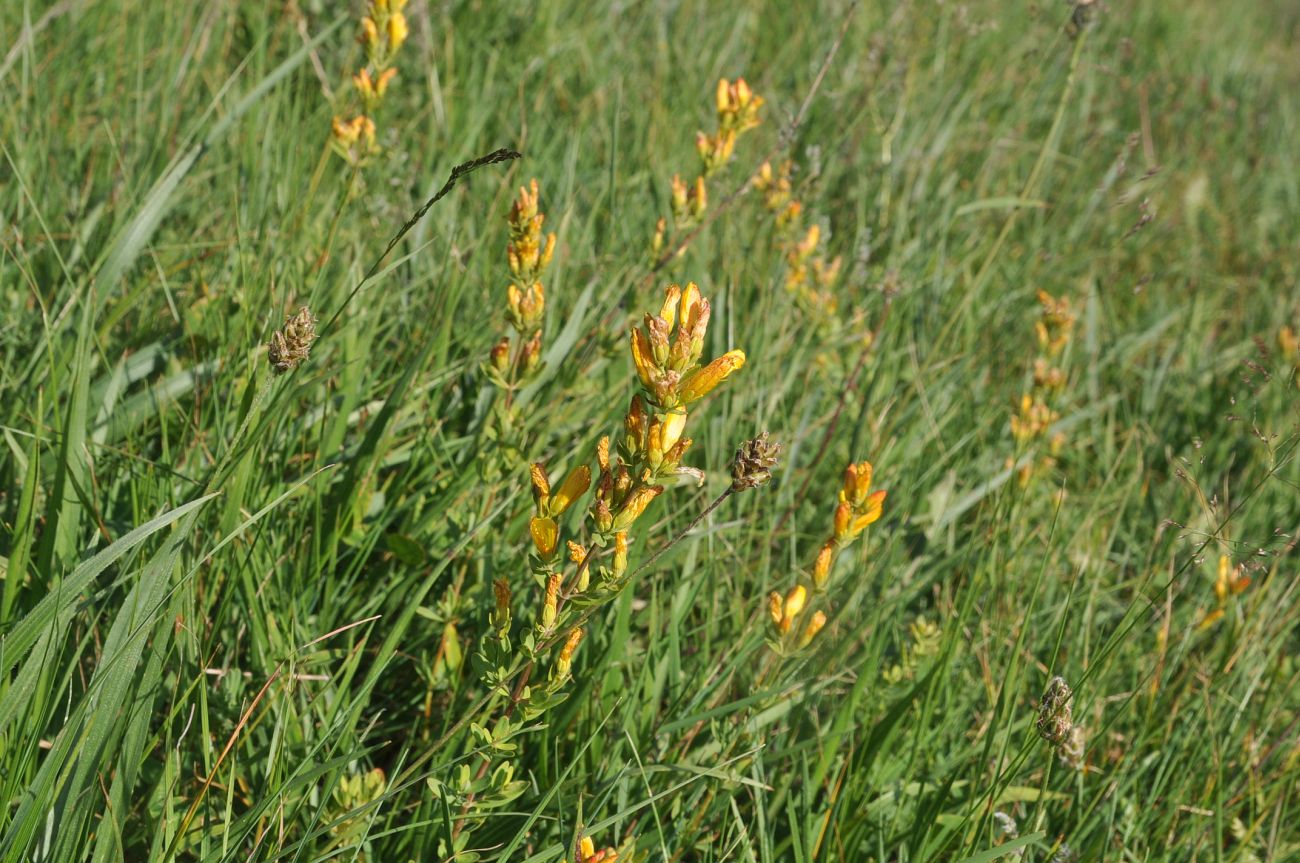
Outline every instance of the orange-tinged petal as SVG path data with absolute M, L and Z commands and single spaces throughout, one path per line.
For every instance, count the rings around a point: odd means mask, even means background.
M 584 464 L 579 466 L 569 473 L 559 488 L 552 494 L 550 502 L 550 510 L 555 515 L 560 515 L 579 497 L 585 493 L 590 485 L 591 473 L 589 466 Z
M 706 366 L 691 373 L 683 382 L 680 392 L 682 403 L 689 403 L 704 396 L 733 373 L 744 365 L 746 358 L 744 352 L 738 349 L 734 349 L 715 359 Z
M 631 350 L 635 367 L 642 384 L 647 387 L 652 387 L 654 378 L 653 373 L 655 369 L 652 352 L 646 335 L 638 328 L 633 328 L 631 332 Z
M 815 562 L 813 572 L 813 582 L 815 586 L 820 587 L 824 586 L 828 579 L 833 561 L 834 555 L 834 542 L 828 541 L 820 549 Z
M 837 506 L 834 514 L 833 523 L 834 534 L 837 538 L 841 538 L 845 536 L 849 529 L 852 516 L 851 508 L 847 502 L 841 501 Z
M 642 486 L 634 490 L 613 520 L 614 529 L 623 530 L 630 526 L 645 510 L 653 499 L 663 492 L 664 486 L 658 485 L 654 486 Z
M 769 594 L 768 601 L 768 612 L 773 624 L 779 626 L 783 620 L 783 601 L 781 595 L 774 591 Z
M 851 533 L 857 534 L 881 517 L 883 509 L 883 502 L 887 493 L 882 490 L 872 494 L 867 498 L 866 507 L 852 522 Z
M 800 638 L 800 646 L 805 647 L 809 644 L 823 628 L 827 620 L 826 614 L 819 610 L 810 617 Z

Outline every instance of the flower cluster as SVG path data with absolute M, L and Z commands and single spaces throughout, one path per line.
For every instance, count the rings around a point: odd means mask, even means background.
M 784 596 L 774 591 L 768 596 L 767 607 L 775 635 L 777 649 L 806 647 L 822 628 L 827 620 L 824 610 L 817 609 L 800 625 L 799 619 L 810 600 L 822 598 L 826 594 L 836 560 L 840 552 L 855 541 L 867 528 L 881 517 L 887 491 L 871 489 L 873 468 L 869 461 L 851 464 L 846 468 L 833 518 L 831 534 L 821 546 L 814 560 L 812 571 L 806 585 L 802 579 Z
M 1244 592 L 1253 581 L 1246 573 L 1243 565 L 1233 566 L 1229 555 L 1220 555 L 1218 562 L 1216 579 L 1214 585 L 1215 607 L 1203 613 L 1199 626 L 1200 629 L 1207 629 L 1215 625 L 1224 617 L 1230 606 L 1233 598 Z
M 1083 727 L 1074 723 L 1072 716 L 1072 690 L 1062 677 L 1056 676 L 1051 679 L 1039 703 L 1036 726 L 1039 736 L 1049 744 L 1064 764 L 1076 769 L 1082 769 L 1086 737 Z
M 540 278 L 552 260 L 556 243 L 556 234 L 543 235 L 545 216 L 539 209 L 539 184 L 534 178 L 527 187 L 522 187 L 507 216 L 510 234 L 505 253 L 512 280 L 507 289 L 507 319 L 515 337 L 503 336 L 492 349 L 487 369 L 490 379 L 499 386 L 508 389 L 539 370 L 542 341 L 542 325 L 545 307 L 545 290 Z
M 701 172 L 692 182 L 676 173 L 671 180 L 670 206 L 675 230 L 680 232 L 698 224 L 708 207 L 706 179 L 721 170 L 733 159 L 738 138 L 761 124 L 760 111 L 764 103 L 763 98 L 755 93 L 743 78 L 730 81 L 724 78 L 718 82 L 715 99 L 717 127 L 713 133 L 698 131 L 696 137 L 696 150 L 700 160 Z M 668 223 L 666 218 L 659 218 L 650 251 L 656 258 L 663 252 L 668 240 Z
M 492 725 L 474 723 L 470 728 L 484 759 L 474 777 L 466 766 L 455 783 L 443 789 L 468 811 L 471 806 L 498 806 L 521 794 L 524 783 L 513 779 L 510 762 L 498 760 L 518 748 L 511 740 L 541 715 L 564 700 L 579 646 L 588 634 L 581 624 L 583 610 L 610 601 L 627 583 L 630 531 L 664 489 L 663 481 L 684 476 L 703 482 L 703 473 L 680 463 L 692 442 L 685 434 L 690 407 L 743 365 L 744 353 L 734 349 L 702 366 L 701 361 L 711 308 L 693 282 L 684 289 L 670 284 L 658 314 L 646 314 L 643 328 L 632 328 L 631 355 L 642 390 L 632 398 L 615 453 L 607 435 L 595 447 L 599 472 L 595 480 L 587 463 L 572 468 L 557 485 L 542 463 L 530 466 L 533 512 L 527 526 L 532 545 L 528 563 L 541 595 L 534 621 L 514 643 L 511 587 L 505 579 L 495 581 L 487 631 L 473 660 L 485 686 L 510 705 Z M 733 463 L 732 487 L 751 488 L 763 483 L 775 460 L 775 447 L 760 437 L 742 447 L 742 467 Z M 540 224 L 524 205 L 518 212 L 538 229 L 530 238 L 512 233 L 512 269 L 535 276 L 549 254 L 541 252 Z M 585 508 L 579 505 L 588 495 L 586 543 L 564 536 L 565 514 Z M 616 857 L 612 849 L 597 853 L 589 842 L 579 846 L 579 861 L 608 863 Z M 546 682 L 529 686 L 534 669 L 547 662 Z M 466 819 L 456 829 L 456 851 L 467 846 Z
M 1057 363 L 1072 338 L 1075 319 L 1068 297 L 1057 298 L 1039 289 L 1037 296 L 1041 313 L 1033 326 L 1039 352 L 1034 361 L 1031 387 L 1015 402 L 1010 422 L 1012 437 L 1022 446 L 1044 438 L 1061 415 L 1051 406 L 1053 397 L 1067 384 L 1067 376 Z M 1064 443 L 1064 437 L 1058 433 L 1049 442 L 1051 452 L 1042 459 L 1041 466 L 1048 468 L 1055 464 L 1054 454 L 1059 452 Z M 1037 466 L 1031 461 L 1020 469 L 1020 482 L 1027 485 Z
M 367 63 L 352 76 L 352 84 L 360 104 L 358 109 L 332 119 L 331 145 L 335 152 L 351 165 L 359 168 L 378 152 L 375 123 L 372 118 L 385 96 L 397 72 L 393 64 L 402 45 L 409 35 L 409 28 L 403 10 L 408 0 L 370 0 L 366 15 L 362 19 L 358 40 L 366 51 Z
M 693 282 L 684 289 L 670 284 L 658 314 L 646 314 L 643 328 L 631 329 L 631 355 L 643 391 L 632 397 L 615 453 L 607 436 L 598 441 L 596 456 L 599 470 L 588 511 L 591 540 L 587 546 L 570 540 L 565 543 L 572 570 L 563 575 L 559 552 L 561 536 L 560 518 L 593 484 L 589 466 L 578 465 L 554 491 L 542 465 L 532 465 L 531 478 L 536 512 L 528 525 L 533 544 L 533 572 L 545 589 L 537 631 L 540 640 L 563 628 L 560 610 L 562 600 L 580 606 L 600 601 L 620 589 L 626 576 L 630 529 L 665 488 L 663 482 L 683 476 L 702 483 L 703 473 L 681 463 L 693 440 L 685 436 L 690 405 L 703 397 L 744 364 L 744 352 L 734 349 L 704 365 L 700 364 L 711 307 Z M 579 639 L 570 632 L 552 678 L 563 679 Z M 597 549 L 613 549 L 608 564 L 595 562 Z M 600 586 L 591 591 L 593 572 Z
M 832 290 L 840 274 L 842 259 L 838 256 L 829 259 L 824 252 L 820 224 L 805 224 L 803 204 L 792 197 L 794 164 L 788 160 L 774 169 L 768 161 L 763 164 L 753 182 L 754 188 L 762 194 L 764 206 L 773 215 L 777 236 L 776 243 L 786 262 L 785 288 L 810 309 L 832 315 L 838 309 L 838 301 Z

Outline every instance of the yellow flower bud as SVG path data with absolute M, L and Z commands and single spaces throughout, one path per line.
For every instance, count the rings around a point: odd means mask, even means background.
M 833 519 L 833 532 L 836 540 L 842 542 L 848 538 L 848 533 L 852 517 L 851 506 L 845 501 L 841 501 L 836 508 Z
M 552 518 L 543 516 L 544 517 L 533 517 L 529 522 L 530 533 L 539 554 L 544 560 L 549 560 L 554 554 L 558 541 L 558 526 Z
M 587 555 L 587 550 L 579 544 L 569 539 L 566 543 L 571 561 L 576 564 L 581 565 L 584 561 Z
M 702 176 L 697 176 L 690 198 L 690 215 L 694 218 L 698 218 L 707 210 L 707 194 L 704 177 Z
M 834 541 L 829 541 L 823 545 L 819 551 L 814 565 L 812 578 L 814 586 L 818 588 L 824 587 L 829 577 L 834 557 Z
M 362 31 L 358 39 L 368 52 L 372 53 L 377 49 L 379 42 L 379 38 L 378 29 L 373 19 L 369 17 L 366 17 L 361 20 L 361 25 Z
M 665 245 L 667 224 L 665 218 L 661 217 L 657 220 L 655 231 L 651 245 L 651 252 L 656 255 L 660 253 Z
M 843 486 L 840 495 L 840 500 L 845 500 L 856 506 L 861 504 L 869 493 L 873 472 L 873 468 L 870 462 L 864 461 L 860 463 L 851 463 L 845 470 Z
M 558 596 L 562 577 L 558 574 L 552 574 L 548 578 L 541 620 L 543 628 L 549 629 L 555 622 L 558 612 Z
M 584 464 L 579 466 L 570 472 L 561 485 L 553 494 L 550 503 L 550 510 L 552 514 L 557 516 L 563 513 L 575 500 L 586 492 L 590 484 L 591 478 L 590 467 Z
M 649 388 L 653 386 L 656 367 L 654 363 L 652 351 L 646 335 L 638 328 L 633 328 L 631 332 L 631 347 L 634 364 L 638 375 L 643 385 Z
M 615 550 L 613 560 L 613 572 L 615 576 L 619 576 L 627 569 L 628 547 L 628 541 L 626 531 L 618 531 L 615 535 Z
M 715 359 L 705 367 L 697 370 L 686 377 L 681 386 L 680 397 L 683 403 L 688 404 L 706 395 L 735 371 L 743 367 L 746 359 L 744 352 L 738 349 L 734 349 Z
M 687 414 L 685 410 L 677 410 L 667 414 L 661 424 L 661 445 L 666 452 L 676 446 L 682 435 L 687 421 Z
M 510 342 L 508 338 L 503 337 L 492 348 L 490 354 L 490 361 L 493 368 L 499 373 L 503 374 L 507 371 L 509 364 L 509 354 Z
M 584 635 L 584 630 L 579 627 L 571 631 L 562 648 L 560 654 L 561 660 L 567 660 L 571 659 L 578 645 L 581 641 Z
M 387 33 L 390 53 L 395 53 L 407 38 L 409 31 L 405 16 L 398 11 L 390 16 L 387 23 Z
M 642 399 L 639 395 L 634 395 L 624 419 L 625 438 L 624 445 L 630 455 L 636 455 L 646 446 L 647 416 Z
M 375 87 L 368 70 L 364 67 L 352 77 L 354 86 L 365 101 L 369 101 L 375 99 Z
M 396 68 L 390 68 L 381 72 L 376 79 L 374 85 L 375 93 L 380 97 L 384 96 L 391 80 L 396 76 L 397 72 Z
M 796 585 L 786 596 L 783 604 L 782 613 L 784 619 L 789 620 L 793 620 L 802 610 L 805 606 L 807 597 L 807 590 L 801 585 Z
M 800 637 L 799 646 L 804 647 L 808 646 L 825 625 L 827 618 L 824 612 L 819 610 L 812 615 L 808 621 Z

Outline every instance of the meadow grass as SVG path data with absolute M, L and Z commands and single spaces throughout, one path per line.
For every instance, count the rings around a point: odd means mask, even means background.
M 392 89 L 375 108 L 376 150 L 359 169 L 331 152 L 331 126 L 362 58 L 358 5 L 329 1 L 184 3 L 3 0 L 0 24 L 0 860 L 575 860 L 585 834 L 628 861 L 1300 860 L 1300 632 L 1296 596 L 1297 442 L 1300 215 L 1300 13 L 1286 1 L 1087 4 L 1091 17 L 1061 3 L 412 3 Z M 534 716 L 485 685 L 479 655 L 495 627 L 493 580 L 504 579 L 518 622 L 541 613 L 548 564 L 538 558 L 528 463 L 545 462 L 553 484 L 619 431 L 637 382 L 626 331 L 662 302 L 664 285 L 694 281 L 713 304 L 703 360 L 743 347 L 748 362 L 691 411 L 689 463 L 708 478 L 670 486 L 635 525 L 626 586 L 588 609 L 561 701 Z M 516 188 L 535 177 L 555 248 L 533 372 L 494 385 L 489 356 L 507 328 L 507 216 Z M 743 76 L 767 104 L 728 165 L 709 178 L 709 210 L 680 257 L 649 252 L 675 174 L 695 175 L 694 131 L 711 129 L 716 81 Z M 827 623 L 804 647 L 769 621 L 768 596 L 812 581 L 847 465 L 869 458 L 885 498 L 882 518 L 839 553 L 820 605 Z M 829 290 L 791 290 L 791 246 L 756 188 L 732 197 L 767 156 L 796 163 L 790 182 L 823 263 L 843 259 Z M 784 447 L 770 484 L 728 495 L 733 451 L 764 430 Z M 266 345 L 302 305 L 317 317 L 310 357 L 277 375 Z M 462 175 L 419 221 L 408 221 L 461 164 L 502 148 L 523 154 Z M 1040 291 L 1070 303 L 1064 341 L 1039 339 Z M 1039 711 L 1053 676 L 1072 689 L 1070 722 Z M 498 806 L 472 783 L 482 776 L 508 784 Z M 585 503 L 559 525 L 576 537 Z

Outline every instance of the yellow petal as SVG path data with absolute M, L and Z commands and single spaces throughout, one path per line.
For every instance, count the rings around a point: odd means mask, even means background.
M 683 409 L 667 414 L 662 424 L 661 439 L 661 445 L 665 451 L 671 450 L 680 440 L 687 421 L 687 414 Z
M 743 367 L 746 359 L 744 352 L 738 349 L 734 349 L 715 359 L 706 366 L 690 374 L 684 381 L 681 388 L 680 396 L 683 403 L 689 403 L 702 397 L 712 390 L 735 371 Z
M 655 369 L 652 353 L 647 337 L 639 328 L 632 328 L 631 333 L 631 348 L 633 360 L 638 375 L 643 385 L 650 388 L 653 384 L 653 373 Z
M 674 325 L 679 304 L 682 294 L 681 288 L 674 284 L 670 284 L 665 291 L 665 299 L 659 315 L 667 324 L 668 331 L 671 332 Z
M 613 524 L 615 528 L 621 530 L 630 526 L 645 510 L 651 501 L 664 490 L 664 486 L 641 486 L 632 493 L 615 518 Z
M 696 283 L 690 281 L 682 292 L 680 307 L 681 326 L 683 330 L 689 333 L 694 330 L 702 307 L 703 299 Z
M 553 493 L 550 503 L 550 510 L 555 515 L 561 514 L 579 497 L 587 491 L 591 480 L 591 472 L 589 466 L 581 465 L 569 473 L 559 488 Z
M 550 558 L 554 553 L 558 540 L 558 526 L 553 519 L 544 516 L 531 518 L 529 526 L 531 536 L 540 555 L 544 558 Z
M 783 617 L 787 620 L 791 620 L 799 614 L 805 606 L 807 597 L 807 590 L 801 585 L 797 585 L 786 595 L 783 608 Z

